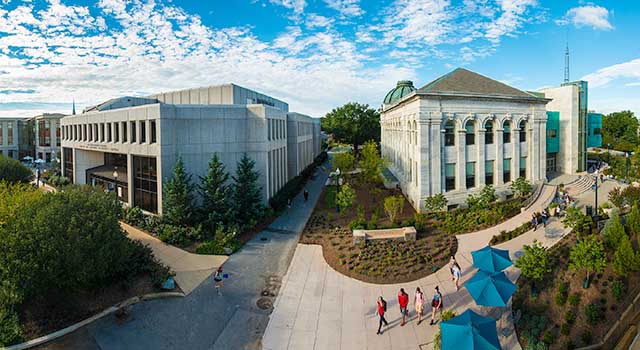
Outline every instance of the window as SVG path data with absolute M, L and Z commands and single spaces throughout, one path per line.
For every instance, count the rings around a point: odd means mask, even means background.
M 83 126 L 83 135 L 84 133 L 83 141 L 87 141 L 88 139 L 87 129 L 87 125 L 85 123 Z
M 465 128 L 466 132 L 466 138 L 465 136 L 466 145 L 474 145 L 475 143 L 475 123 L 472 121 L 468 121 L 466 124 Z
M 13 134 L 13 124 L 9 123 L 8 125 L 7 123 L 7 141 L 9 145 L 12 145 L 14 143 Z
M 492 121 L 488 121 L 485 125 L 485 144 L 493 144 L 494 142 L 493 123 Z
M 73 150 L 70 148 L 65 147 L 63 150 L 64 161 L 63 164 L 63 171 L 64 171 L 63 175 L 66 177 L 73 183 L 74 176 L 73 171 Z
M 112 136 L 111 123 L 107 123 L 106 125 L 107 135 L 107 142 L 111 142 L 112 140 Z
M 504 123 L 503 130 L 503 143 L 510 143 L 511 141 L 511 132 L 510 123 L 509 121 L 505 121 Z
M 105 127 L 104 123 L 100 123 L 100 142 L 104 142 L 105 138 Z
M 140 143 L 146 143 L 146 121 L 141 121 L 139 122 L 140 126 Z
M 525 178 L 526 178 L 526 162 L 527 158 L 525 157 L 521 157 L 519 160 L 519 176 Z
M 488 185 L 493 185 L 494 181 L 494 161 L 492 160 L 487 160 L 489 161 L 485 161 L 485 184 Z
M 548 129 L 547 132 L 547 137 L 550 138 L 556 138 L 557 136 L 557 130 L 555 129 Z
M 466 188 L 471 188 L 475 187 L 475 162 L 467 162 L 466 167 Z
M 157 121 L 153 120 L 150 122 L 150 126 L 151 138 L 150 143 L 156 143 L 157 141 L 157 135 L 156 122 Z
M 445 146 L 454 146 L 455 144 L 455 123 L 452 121 L 448 121 L 445 125 Z
M 59 124 L 57 124 L 56 127 L 56 145 L 59 147 L 61 144 L 61 128 Z
M 130 129 L 131 134 L 130 141 L 131 143 L 135 143 L 136 141 L 136 123 L 137 122 L 133 121 L 131 123 L 130 121 L 131 131 Z
M 506 183 L 510 181 L 511 177 L 510 164 L 511 166 L 511 159 L 504 159 L 503 162 L 503 182 Z
M 127 122 L 123 122 L 121 123 L 122 129 L 122 142 L 125 143 L 127 142 Z
M 445 191 L 450 191 L 455 190 L 455 163 L 447 163 L 449 164 L 445 164 Z
M 593 131 L 593 135 L 601 135 L 601 128 L 594 128 Z
M 40 146 L 45 147 L 50 147 L 50 122 L 46 120 L 39 120 L 38 123 L 38 142 Z M 74 133 L 72 139 L 76 141 L 77 126 L 74 125 Z M 11 127 L 11 124 L 7 125 Z
M 133 156 L 133 205 L 150 212 L 157 213 L 158 204 L 157 201 L 157 184 L 156 161 L 156 157 L 149 157 Z
M 526 123 L 525 121 L 521 121 L 519 127 L 520 131 L 519 132 L 519 142 L 526 142 Z
M 118 143 L 119 141 L 119 124 L 118 122 L 114 122 L 113 124 L 114 138 L 114 143 Z

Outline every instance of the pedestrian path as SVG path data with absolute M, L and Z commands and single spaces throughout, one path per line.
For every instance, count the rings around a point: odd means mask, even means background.
M 190 253 L 181 249 L 165 243 L 158 239 L 130 225 L 121 222 L 121 226 L 130 239 L 138 240 L 147 245 L 151 248 L 156 258 L 175 272 L 175 280 L 186 295 L 190 294 L 197 287 L 216 269 L 224 263 L 229 257 L 221 255 L 202 255 Z
M 284 280 L 262 341 L 262 350 L 325 349 L 331 350 L 368 349 L 381 349 L 404 350 L 431 349 L 434 336 L 439 329 L 438 324 L 430 326 L 430 302 L 435 286 L 439 286 L 443 295 L 444 309 L 453 309 L 459 314 L 468 308 L 499 318 L 498 327 L 505 330 L 500 339 L 503 349 L 520 349 L 508 316 L 510 308 L 506 308 L 501 312 L 477 307 L 465 288 L 456 291 L 447 267 L 414 282 L 397 284 L 379 285 L 359 281 L 343 275 L 332 269 L 323 258 L 321 245 L 298 245 Z M 475 272 L 470 253 L 487 245 L 492 236 L 503 230 L 510 230 L 529 220 L 534 211 L 540 211 L 550 203 L 555 194 L 555 186 L 546 185 L 535 203 L 527 210 L 501 224 L 489 229 L 458 236 L 458 250 L 456 257 L 462 269 L 461 287 Z M 513 258 L 524 244 L 531 244 L 535 238 L 548 246 L 558 241 L 566 232 L 559 221 L 552 219 L 548 225 L 549 231 L 545 236 L 545 230 L 530 231 L 498 247 L 509 250 Z M 390 323 L 382 335 L 377 335 L 376 298 L 381 295 L 388 301 L 388 311 L 385 316 Z M 399 325 L 401 317 L 397 297 L 400 288 L 404 288 L 410 296 L 408 323 L 403 328 Z M 424 292 L 427 305 L 422 323 L 418 325 L 412 297 L 417 286 Z M 511 266 L 506 272 L 509 278 L 515 281 L 519 274 L 518 270 Z

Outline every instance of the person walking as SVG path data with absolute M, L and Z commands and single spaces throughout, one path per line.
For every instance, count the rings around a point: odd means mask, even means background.
M 385 312 L 386 312 L 387 304 L 383 297 L 381 295 L 378 299 L 377 304 L 377 308 L 376 313 L 379 317 L 379 326 L 377 332 L 378 335 L 382 334 L 381 329 L 383 322 L 385 326 L 388 326 L 388 322 L 386 320 L 384 316 Z
M 421 322 L 423 312 L 424 308 L 424 296 L 419 287 L 417 287 L 416 290 L 414 297 L 414 302 L 417 314 L 418 314 L 418 320 L 417 324 L 419 325 Z
M 450 259 L 449 265 L 451 277 L 452 282 L 454 279 L 454 272 L 453 269 L 455 264 L 456 266 L 457 262 L 454 256 L 451 256 Z
M 547 210 L 546 208 L 542 210 L 541 216 L 541 220 L 544 228 L 545 227 L 546 229 L 546 225 L 548 220 L 549 215 Z
M 305 203 L 307 201 L 309 197 L 309 193 L 307 189 L 304 189 L 303 194 Z
M 533 231 L 536 231 L 538 223 L 536 214 L 535 213 L 533 214 L 532 215 L 531 223 L 533 227 Z
M 440 291 L 438 286 L 436 286 L 434 290 L 434 293 L 431 305 L 432 305 L 432 312 L 430 325 L 433 325 L 435 322 L 435 315 L 438 310 L 440 311 L 440 319 L 442 319 L 443 307 L 443 297 Z
M 398 302 L 400 307 L 400 311 L 402 316 L 402 320 L 400 326 L 404 326 L 405 322 L 405 318 L 408 314 L 408 310 L 407 309 L 409 301 L 409 297 L 408 295 L 402 287 L 398 295 Z
M 214 274 L 214 279 L 216 291 L 219 296 L 222 296 L 221 289 L 223 285 L 223 269 L 221 265 L 216 272 Z
M 455 283 L 456 289 L 457 292 L 459 289 L 459 281 L 461 277 L 461 268 L 456 262 L 453 267 L 453 274 L 454 278 L 453 279 Z

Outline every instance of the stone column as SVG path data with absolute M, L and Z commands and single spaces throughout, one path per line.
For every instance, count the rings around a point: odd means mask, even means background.
M 432 190 L 430 186 L 435 174 L 432 174 L 430 161 L 431 143 L 430 123 L 426 120 L 418 120 L 417 133 L 418 133 L 417 140 L 418 159 L 417 174 L 419 193 L 419 200 L 424 197 L 432 196 Z M 418 203 L 417 207 L 422 208 L 422 203 Z
M 441 115 L 439 114 L 435 119 L 431 119 L 429 128 L 431 143 L 427 146 L 430 150 L 429 155 L 429 165 L 431 176 L 431 182 L 429 183 L 430 189 L 430 196 L 440 193 L 444 193 L 444 183 L 443 179 L 444 169 L 443 155 L 444 149 L 444 145 L 442 125 Z
M 133 176 L 134 172 L 133 161 L 133 157 L 129 152 L 127 155 L 127 188 L 128 202 L 130 207 L 134 207 L 134 188 L 133 190 L 134 182 Z M 159 175 L 157 180 L 160 190 L 158 193 L 160 194 L 162 186 L 162 179 Z M 161 196 L 158 199 L 158 208 L 161 209 Z M 156 164 L 157 169 L 160 169 L 159 164 Z M 157 163 L 157 158 L 156 161 Z
M 485 162 L 486 158 L 485 145 L 485 129 L 478 129 L 477 133 L 476 144 L 476 178 L 475 184 L 476 188 L 481 188 L 485 181 Z
M 520 149 L 519 144 L 520 128 L 513 128 L 511 137 L 512 147 L 511 170 L 511 179 L 512 181 L 516 180 L 519 176 L 519 169 Z
M 457 159 L 456 170 L 456 190 L 460 191 L 466 189 L 466 151 L 466 139 L 465 141 L 466 130 L 462 129 L 457 131 L 456 142 Z
M 504 184 L 503 177 L 503 173 L 504 169 L 503 164 L 504 155 L 503 148 L 504 147 L 503 140 L 503 136 L 504 130 L 501 128 L 495 130 L 495 140 L 494 138 L 496 148 L 496 152 L 494 172 L 494 182 L 496 186 L 502 185 Z M 499 124 L 496 120 L 495 125 Z

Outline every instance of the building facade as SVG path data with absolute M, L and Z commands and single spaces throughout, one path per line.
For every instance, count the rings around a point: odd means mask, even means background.
M 153 213 L 162 213 L 162 185 L 172 174 L 172 169 L 179 157 L 183 160 L 186 169 L 195 179 L 206 174 L 208 164 L 214 153 L 218 155 L 230 173 L 234 173 L 238 162 L 245 153 L 256 163 L 255 168 L 260 174 L 259 181 L 265 202 L 274 195 L 289 180 L 287 116 L 288 105 L 284 102 L 232 84 L 164 93 L 144 98 L 136 97 L 122 97 L 85 110 L 82 114 L 62 118 L 62 172 L 75 183 L 99 185 L 116 192 L 121 201 Z M 300 157 L 313 159 L 317 154 L 311 146 L 303 149 Z M 300 115 L 301 121 L 312 118 Z
M 33 117 L 33 121 L 35 129 L 35 136 L 34 140 L 35 148 L 35 158 L 44 160 L 49 163 L 54 159 L 60 159 L 61 135 L 61 128 L 60 121 L 64 115 L 56 113 L 43 113 L 43 114 Z
M 299 174 L 314 161 L 315 155 L 319 154 L 315 147 L 316 140 L 319 140 L 319 134 L 315 134 L 315 123 L 313 119 L 305 115 L 297 113 L 287 113 L 287 152 L 288 174 L 288 180 L 290 180 Z
M 545 138 L 547 117 L 546 105 L 549 100 L 514 88 L 465 69 L 457 69 L 417 90 L 406 88 L 407 82 L 398 83 L 407 92 L 387 94 L 381 115 L 381 154 L 391 161 L 390 171 L 398 178 L 401 188 L 416 209 L 423 210 L 426 198 L 440 193 L 444 194 L 451 206 L 463 204 L 469 194 L 480 191 L 487 183 L 493 185 L 498 193 L 507 193 L 510 182 L 523 176 L 533 183 L 544 181 L 546 173 L 546 146 Z
M 0 155 L 3 155 L 13 159 L 19 159 L 20 141 L 19 126 L 25 121 L 20 118 L 0 118 Z

